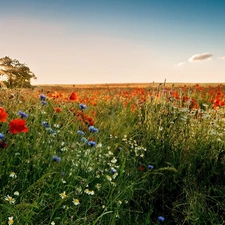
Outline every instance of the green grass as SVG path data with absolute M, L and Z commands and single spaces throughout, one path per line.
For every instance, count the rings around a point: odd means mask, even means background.
M 81 92 L 79 100 L 72 102 L 67 100 L 47 98 L 47 105 L 42 105 L 37 95 L 24 93 L 19 90 L 1 90 L 1 108 L 5 109 L 8 114 L 7 122 L 0 122 L 0 131 L 5 137 L 2 141 L 9 146 L 0 149 L 0 158 L 1 162 L 0 173 L 0 224 L 10 224 L 8 217 L 13 217 L 14 224 L 29 225 L 47 225 L 56 224 L 113 225 L 119 224 L 123 225 L 178 224 L 225 224 L 225 144 L 224 123 L 225 111 L 223 107 L 214 108 L 209 95 L 203 94 L 197 90 L 176 90 L 177 95 L 181 97 L 185 94 L 189 99 L 194 97 L 199 107 L 191 107 L 190 102 L 179 99 L 165 92 L 164 87 L 160 86 L 149 94 L 150 89 L 136 90 L 106 90 L 102 91 L 92 90 Z M 29 115 L 25 118 L 29 132 L 12 134 L 9 131 L 9 121 L 20 117 L 17 112 L 21 110 Z M 93 117 L 98 132 L 94 133 L 89 131 L 88 117 Z M 87 109 L 81 112 L 78 103 L 83 103 L 87 105 Z M 15 203 L 10 204 L 6 199 L 7 195 L 15 199 Z M 51 128 L 45 128 L 42 124 L 43 120 L 49 124 Z M 96 145 L 92 147 L 85 142 L 95 141 Z M 60 161 L 53 161 L 52 156 L 60 157 Z M 55 113 L 55 108 L 61 108 L 61 113 Z M 166 218 L 163 222 L 158 221 L 159 216 Z M 81 135 L 76 132 L 81 129 L 85 134 Z M 76 116 L 79 110 L 82 116 Z M 64 192 L 65 198 L 60 197 Z M 74 198 L 78 204 L 73 203 Z

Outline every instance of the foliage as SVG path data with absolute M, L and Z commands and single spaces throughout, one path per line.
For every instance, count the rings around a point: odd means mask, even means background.
M 6 85 L 9 88 L 16 88 L 14 87 L 26 88 L 31 87 L 31 85 L 30 80 L 33 79 L 31 78 L 36 79 L 36 77 L 29 67 L 28 67 L 24 64 L 20 63 L 18 60 L 9 58 L 10 57 L 6 56 L 0 59 L 0 77 L 1 75 L 3 79 L 2 83 Z
M 225 142 L 224 125 L 225 111 L 223 103 L 224 95 L 223 86 L 202 88 L 198 86 L 190 87 L 167 87 L 162 85 L 156 88 L 142 89 L 82 90 L 71 93 L 60 93 L 56 91 L 38 90 L 32 92 L 24 90 L 2 90 L 0 94 L 1 98 L 0 113 L 0 158 L 1 162 L 0 175 L 1 188 L 0 195 L 0 224 L 37 224 L 44 225 L 63 224 L 106 225 L 123 224 L 224 224 L 225 216 L 225 175 Z

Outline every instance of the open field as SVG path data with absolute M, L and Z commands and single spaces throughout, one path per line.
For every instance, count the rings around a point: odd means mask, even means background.
M 0 155 L 1 164 L 0 171 L 0 224 L 57 225 L 73 224 L 78 225 L 127 225 L 176 224 L 180 225 L 199 224 L 225 224 L 225 114 L 225 88 L 223 84 L 163 84 L 62 85 L 44 85 L 36 86 L 31 89 L 6 89 L 0 90 Z

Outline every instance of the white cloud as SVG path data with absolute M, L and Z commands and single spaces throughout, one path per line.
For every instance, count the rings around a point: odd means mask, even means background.
M 217 58 L 220 60 L 225 60 L 225 56 L 221 57 Z
M 186 63 L 187 62 L 181 62 L 179 63 L 174 65 L 174 67 L 180 67 Z
M 189 62 L 194 62 L 199 61 L 210 60 L 213 55 L 213 54 L 206 52 L 207 53 L 193 55 L 189 60 Z

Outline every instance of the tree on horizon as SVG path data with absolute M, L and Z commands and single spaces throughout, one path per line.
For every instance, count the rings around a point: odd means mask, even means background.
M 37 79 L 37 78 L 34 73 L 30 70 L 30 68 L 23 63 L 21 63 L 16 59 L 11 59 L 10 57 L 6 56 L 2 58 L 0 58 L 0 77 L 1 83 L 3 83 L 5 84 L 7 88 L 30 88 L 31 86 L 31 79 Z

